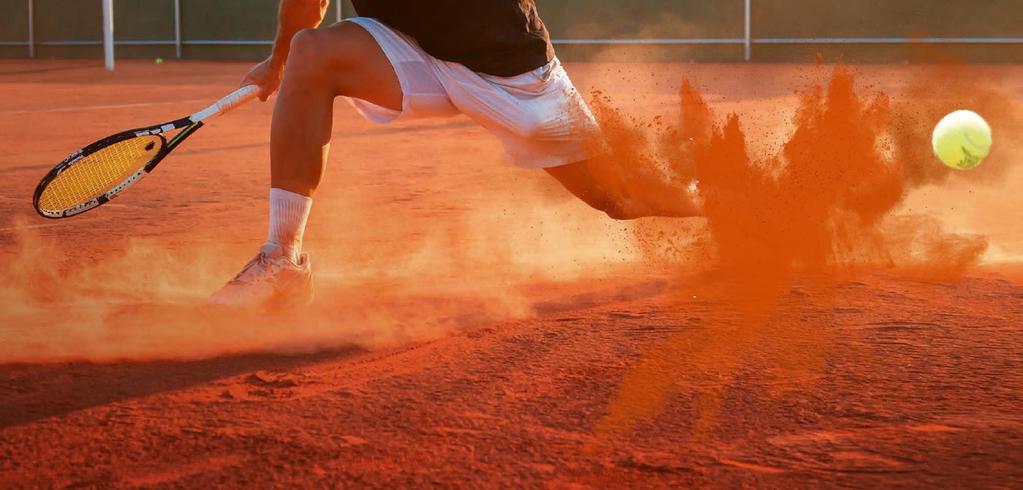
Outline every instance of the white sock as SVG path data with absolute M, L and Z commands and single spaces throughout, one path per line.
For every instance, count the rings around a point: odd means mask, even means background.
M 290 257 L 292 261 L 297 263 L 301 254 L 303 237 L 312 203 L 312 198 L 277 188 L 270 188 L 270 221 L 268 237 L 268 243 L 280 246 L 286 256 Z

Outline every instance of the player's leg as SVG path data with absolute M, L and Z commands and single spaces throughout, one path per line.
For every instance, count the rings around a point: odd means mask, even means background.
M 544 169 L 567 190 L 590 206 L 605 213 L 613 219 L 626 220 L 648 217 L 689 217 L 703 215 L 695 187 L 679 188 L 656 178 L 633 175 L 629 175 L 629 183 L 621 182 L 621 176 L 598 170 L 600 165 L 593 160 L 585 160 L 580 162 Z
M 332 130 L 334 97 L 343 96 L 358 98 L 389 109 L 400 110 L 402 103 L 401 87 L 393 68 L 381 48 L 368 32 L 354 23 L 344 22 L 325 29 L 300 31 L 294 38 L 274 112 L 271 134 L 271 147 L 272 187 L 311 197 L 319 184 L 324 168 Z
M 631 219 L 650 216 L 687 217 L 702 214 L 694 192 L 681 185 L 677 189 L 657 176 L 647 176 L 628 168 L 615 168 L 600 149 L 600 126 L 559 61 L 555 59 L 544 66 L 519 76 L 499 78 L 474 73 L 467 68 L 439 62 L 436 67 L 451 101 L 461 112 L 479 123 L 501 140 L 509 157 L 526 168 L 544 168 L 568 190 L 591 206 L 617 219 Z
M 339 96 L 355 97 L 385 108 L 400 110 L 403 98 L 401 86 L 387 57 L 372 36 L 360 26 L 346 22 L 325 29 L 301 31 L 294 37 L 274 111 L 271 132 L 271 169 L 270 222 L 268 238 L 258 255 L 226 286 L 211 298 L 212 303 L 245 306 L 267 306 L 280 300 L 290 303 L 311 299 L 311 272 L 308 256 L 301 254 L 302 240 L 314 193 L 323 175 L 331 137 L 334 99 Z

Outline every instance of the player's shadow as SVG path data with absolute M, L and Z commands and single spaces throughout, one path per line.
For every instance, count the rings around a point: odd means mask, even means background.
M 313 354 L 291 355 L 264 353 L 241 354 L 200 361 L 170 361 L 124 362 L 107 364 L 69 363 L 40 365 L 30 364 L 6 364 L 0 366 L 0 428 L 7 428 L 102 405 L 190 387 L 255 371 L 287 370 L 306 365 L 348 358 L 365 351 L 357 347 L 347 347 Z
M 254 352 L 197 361 L 129 361 L 103 364 L 83 362 L 46 364 L 0 364 L 0 429 L 6 428 L 122 401 L 204 385 L 220 380 L 258 371 L 289 371 L 302 366 L 326 362 L 340 362 L 366 351 L 362 347 L 350 346 L 312 354 L 294 355 Z M 663 294 L 668 286 L 665 280 L 648 280 L 633 284 L 577 294 L 559 295 L 533 305 L 534 312 L 541 316 L 565 313 L 617 302 L 628 302 Z M 439 324 L 449 326 L 454 332 L 494 323 L 500 319 L 477 313 L 440 318 Z M 444 298 L 428 297 L 417 303 L 402 297 L 403 302 L 414 305 L 436 303 Z M 137 319 L 137 312 L 130 310 L 125 321 L 130 324 Z M 469 308 L 455 308 L 461 313 Z

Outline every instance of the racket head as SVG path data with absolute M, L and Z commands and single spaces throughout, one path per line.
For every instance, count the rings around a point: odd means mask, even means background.
M 71 155 L 51 170 L 38 184 L 33 197 L 33 203 L 37 212 L 44 217 L 57 219 L 75 216 L 105 203 L 146 175 L 168 153 L 166 140 L 160 132 L 142 131 L 128 131 L 110 136 L 89 145 Z
M 34 209 L 43 217 L 57 219 L 75 216 L 106 203 L 150 173 L 171 151 L 204 124 L 184 118 L 161 125 L 122 132 L 95 142 L 74 153 L 51 170 L 37 186 L 33 198 Z M 168 140 L 167 131 L 182 129 Z
M 43 217 L 57 219 L 75 216 L 106 203 L 151 172 L 161 160 L 185 139 L 204 125 L 203 120 L 228 112 L 257 97 L 260 88 L 253 84 L 238 89 L 209 107 L 188 117 L 157 126 L 127 131 L 113 135 L 93 143 L 74 153 L 51 170 L 37 186 L 33 198 L 34 209 Z M 164 136 L 168 131 L 183 129 L 168 140 Z

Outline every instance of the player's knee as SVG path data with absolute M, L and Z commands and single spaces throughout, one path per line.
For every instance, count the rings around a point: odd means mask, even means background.
M 303 76 L 314 75 L 323 71 L 323 63 L 320 55 L 319 42 L 317 32 L 312 29 L 302 29 L 292 38 L 290 51 L 288 59 L 288 69 L 299 76 Z
M 292 37 L 290 54 L 301 56 L 311 54 L 316 51 L 315 50 L 317 42 L 317 32 L 313 29 L 306 28 L 299 31 Z
M 327 83 L 341 95 L 347 93 L 358 78 L 355 74 L 364 67 L 365 38 L 367 34 L 354 24 L 344 23 L 329 29 L 330 33 L 313 29 L 303 29 L 293 37 L 287 68 L 293 72 L 292 76 L 302 80 L 304 84 Z

